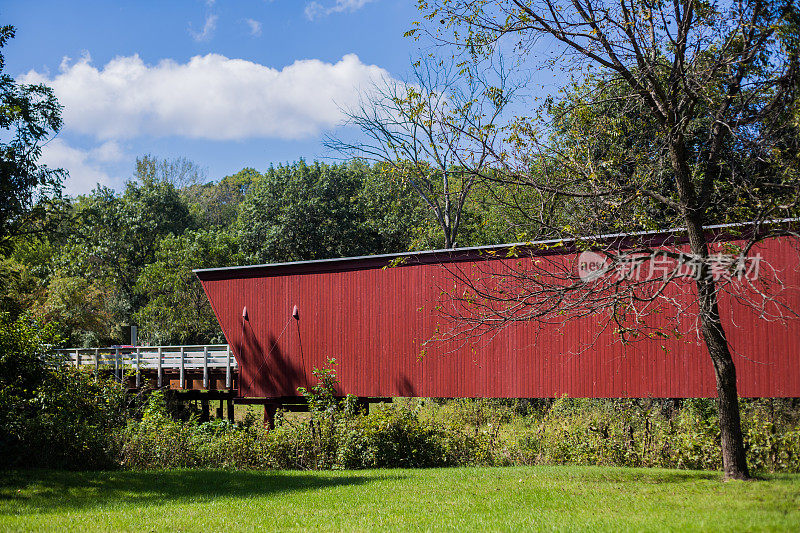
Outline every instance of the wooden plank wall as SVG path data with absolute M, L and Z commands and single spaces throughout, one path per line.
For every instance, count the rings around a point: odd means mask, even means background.
M 198 273 L 239 366 L 240 395 L 247 397 L 297 396 L 297 387 L 315 384 L 312 369 L 327 366 L 328 358 L 336 358 L 341 392 L 364 397 L 416 396 L 427 397 L 703 397 L 716 395 L 711 361 L 697 333 L 692 333 L 692 313 L 676 324 L 665 314 L 654 325 L 685 332 L 681 338 L 643 340 L 627 345 L 620 343 L 603 315 L 548 327 L 522 322 L 493 336 L 468 341 L 424 343 L 451 326 L 435 308 L 448 302 L 442 291 L 461 290 L 451 273 L 454 264 L 445 261 L 406 265 L 383 269 L 378 262 L 353 261 L 349 268 L 315 272 L 307 266 L 292 274 L 290 265 L 278 271 L 263 268 Z M 723 297 L 722 308 L 737 367 L 740 395 L 748 397 L 800 397 L 800 319 L 768 322 L 730 298 Z M 798 252 L 782 238 L 773 238 L 757 248 L 784 284 L 781 301 L 792 309 L 800 310 Z M 457 264 L 466 272 L 486 269 L 487 259 Z M 691 300 L 691 284 L 675 297 Z M 299 308 L 300 320 L 291 318 L 294 305 Z M 575 255 L 565 254 L 563 261 L 575 261 Z M 501 260 L 490 268 L 504 268 Z

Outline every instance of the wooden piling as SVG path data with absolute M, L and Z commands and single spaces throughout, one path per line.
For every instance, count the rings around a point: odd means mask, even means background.
M 275 414 L 277 410 L 277 405 L 273 403 L 264 403 L 264 414 L 263 423 L 269 430 L 273 430 L 275 426 L 274 420 Z
M 201 413 L 200 422 L 208 422 L 210 418 L 209 400 L 205 398 L 200 400 L 201 404 Z

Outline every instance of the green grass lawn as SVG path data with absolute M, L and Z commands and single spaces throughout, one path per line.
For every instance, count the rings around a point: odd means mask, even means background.
M 195 470 L 140 472 L 119 471 L 82 473 L 39 471 L 0 473 L 0 530 L 158 531 L 357 530 L 605 530 L 800 531 L 800 475 L 772 475 L 758 481 L 721 483 L 718 473 L 688 471 L 581 467 L 514 467 L 320 472 L 275 472 Z

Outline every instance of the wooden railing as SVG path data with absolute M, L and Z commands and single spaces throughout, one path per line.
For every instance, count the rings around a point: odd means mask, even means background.
M 100 370 L 112 368 L 115 375 L 121 380 L 125 369 L 135 370 L 135 383 L 137 388 L 141 386 L 142 373 L 156 373 L 158 386 L 163 387 L 164 371 L 179 372 L 180 387 L 185 388 L 186 372 L 203 370 L 203 387 L 208 388 L 210 371 L 224 369 L 226 387 L 231 389 L 233 382 L 233 372 L 237 370 L 237 364 L 228 344 L 215 345 L 151 346 L 96 348 L 72 348 L 55 350 L 67 363 L 79 367 L 92 367 L 98 375 Z

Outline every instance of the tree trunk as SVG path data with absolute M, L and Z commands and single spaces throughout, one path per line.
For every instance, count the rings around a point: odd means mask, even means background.
M 718 399 L 717 403 L 721 436 L 721 445 L 724 479 L 750 479 L 742 435 L 735 366 L 730 351 L 725 332 L 720 319 L 716 284 L 710 274 L 707 262 L 708 250 L 702 226 L 688 216 L 687 226 L 692 253 L 703 259 L 701 270 L 698 274 L 696 282 L 698 293 L 699 315 L 702 334 L 714 366 Z
M 708 264 L 709 251 L 704 229 L 703 208 L 691 179 L 687 152 L 682 133 L 673 131 L 669 138 L 669 151 L 688 235 L 691 253 L 699 260 L 699 270 L 696 274 L 696 284 L 698 292 L 698 311 L 702 334 L 714 367 L 718 399 L 717 403 L 720 428 L 724 479 L 748 479 L 749 475 L 741 427 L 735 367 L 719 313 L 718 292 Z
M 726 480 L 731 479 L 749 479 L 749 474 L 742 435 L 735 368 L 719 315 L 715 288 L 713 280 L 705 283 L 698 281 L 698 291 L 706 294 L 700 295 L 700 316 L 702 333 L 714 366 L 718 399 L 718 408 L 724 476 Z

